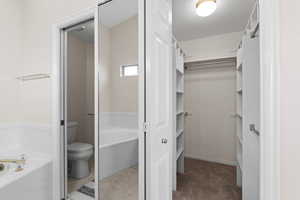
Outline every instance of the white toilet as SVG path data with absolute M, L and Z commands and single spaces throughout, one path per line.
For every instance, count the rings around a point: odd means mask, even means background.
M 68 148 L 67 146 L 68 153 L 67 157 L 70 164 L 70 172 L 69 176 L 73 178 L 80 179 L 89 176 L 90 172 L 89 165 L 89 160 L 93 154 L 93 145 L 85 143 L 73 143 L 77 132 L 78 124 L 78 123 L 73 121 L 68 123 L 68 138 L 67 136 L 68 142 Z

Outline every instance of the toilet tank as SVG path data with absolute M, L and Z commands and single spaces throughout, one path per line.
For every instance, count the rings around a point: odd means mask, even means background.
M 70 144 L 74 142 L 77 132 L 78 126 L 78 122 L 74 121 L 70 121 L 69 123 L 68 121 L 67 128 L 67 143 Z

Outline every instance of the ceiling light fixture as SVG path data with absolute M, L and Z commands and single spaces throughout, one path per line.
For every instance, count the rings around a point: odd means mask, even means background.
M 210 15 L 216 10 L 217 6 L 216 0 L 198 0 L 196 4 L 196 11 L 197 15 L 201 16 L 202 17 L 206 17 Z

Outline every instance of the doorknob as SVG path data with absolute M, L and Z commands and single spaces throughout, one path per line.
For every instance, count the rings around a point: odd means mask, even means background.
M 261 133 L 257 130 L 256 129 L 255 124 L 251 124 L 249 125 L 250 131 L 251 131 L 255 133 L 255 134 L 259 136 L 260 134 Z
M 161 142 L 163 143 L 161 144 L 167 144 L 168 140 L 166 138 L 162 138 Z

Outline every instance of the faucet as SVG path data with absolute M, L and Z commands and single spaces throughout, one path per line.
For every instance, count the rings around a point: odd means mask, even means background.
M 24 165 L 26 161 L 25 156 L 26 155 L 22 154 L 20 159 L 0 159 L 0 163 L 12 163 L 20 165 Z
M 23 153 L 20 157 L 22 158 L 18 159 L 0 159 L 0 164 L 8 163 L 12 163 L 17 165 L 16 170 L 15 168 L 15 172 L 19 172 L 23 170 L 24 170 L 24 166 L 26 161 L 25 156 Z

